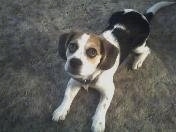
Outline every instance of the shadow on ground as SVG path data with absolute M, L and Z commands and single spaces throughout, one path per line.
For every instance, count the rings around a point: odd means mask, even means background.
M 86 132 L 90 131 L 91 122 L 91 118 L 94 112 L 99 99 L 99 93 L 90 89 L 89 92 L 81 90 L 73 103 L 69 114 L 64 122 L 54 123 L 51 119 L 51 115 L 54 109 L 59 105 L 62 100 L 66 84 L 69 78 L 63 68 L 64 62 L 58 57 L 57 48 L 58 39 L 60 34 L 72 30 L 79 30 L 89 32 L 100 33 L 105 28 L 108 19 L 111 14 L 116 11 L 125 8 L 133 8 L 143 12 L 149 7 L 159 0 L 140 1 L 140 0 L 129 1 L 125 0 L 104 0 L 100 1 L 96 0 L 89 1 L 79 0 L 76 3 L 71 0 L 28 0 L 24 1 L 18 0 L 1 1 L 0 10 L 0 131 L 3 132 L 57 132 Z M 145 132 L 166 131 L 172 131 L 176 130 L 176 62 L 176 28 L 175 24 L 176 18 L 175 14 L 176 10 L 176 6 L 171 6 L 160 11 L 153 20 L 151 27 L 152 31 L 148 43 L 153 51 L 145 62 L 143 67 L 137 71 L 128 70 L 127 65 L 121 65 L 114 78 L 116 86 L 115 94 L 107 115 L 106 132 L 124 132 L 128 131 L 132 132 L 141 131 Z

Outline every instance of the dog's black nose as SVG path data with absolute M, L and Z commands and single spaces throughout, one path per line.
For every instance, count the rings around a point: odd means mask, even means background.
M 73 68 L 77 68 L 81 66 L 82 64 L 81 60 L 76 58 L 72 58 L 70 61 L 70 66 Z

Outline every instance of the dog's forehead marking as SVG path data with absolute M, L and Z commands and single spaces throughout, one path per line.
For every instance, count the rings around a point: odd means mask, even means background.
M 84 45 L 85 45 L 90 37 L 91 36 L 85 33 L 79 37 L 77 41 L 78 41 L 79 44 Z

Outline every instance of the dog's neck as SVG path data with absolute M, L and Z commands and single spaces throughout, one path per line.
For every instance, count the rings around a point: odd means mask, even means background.
M 87 90 L 90 85 L 91 84 L 96 83 L 97 80 L 99 76 L 102 72 L 101 70 L 96 70 L 95 72 L 86 79 L 80 78 L 74 78 L 75 80 L 81 83 L 86 90 Z
M 88 84 L 92 83 L 92 79 L 91 78 L 89 79 L 76 78 L 74 79 L 76 80 L 82 84 L 84 85 L 88 85 Z

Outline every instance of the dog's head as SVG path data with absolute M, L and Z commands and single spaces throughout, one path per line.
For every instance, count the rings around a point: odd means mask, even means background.
M 85 79 L 92 75 L 97 69 L 102 70 L 107 70 L 111 68 L 114 64 L 116 60 L 118 53 L 118 49 L 103 38 L 97 35 L 93 34 L 82 33 L 74 32 L 69 32 L 71 33 L 66 33 L 62 35 L 61 35 L 58 48 L 60 56 L 65 60 L 66 60 L 65 69 L 72 77 L 79 78 L 83 78 Z

